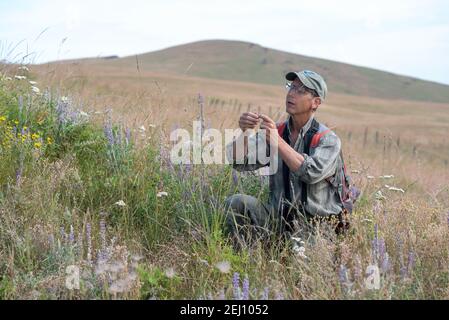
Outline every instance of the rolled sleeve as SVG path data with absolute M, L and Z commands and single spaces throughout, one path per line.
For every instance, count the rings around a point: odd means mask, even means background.
M 314 150 L 313 155 L 302 154 L 304 161 L 297 171 L 292 172 L 295 177 L 308 184 L 315 184 L 333 175 L 336 169 L 338 158 L 341 148 L 341 140 L 333 133 L 329 133 L 321 138 L 318 146 Z

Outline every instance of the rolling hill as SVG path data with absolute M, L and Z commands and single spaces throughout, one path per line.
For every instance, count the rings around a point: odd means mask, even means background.
M 387 99 L 399 99 L 449 103 L 449 86 L 437 83 L 358 66 L 284 52 L 263 47 L 256 44 L 238 41 L 216 40 L 208 40 L 181 45 L 157 51 L 120 58 L 114 57 L 74 60 L 65 62 L 89 64 L 93 63 L 98 65 L 121 68 L 131 68 L 135 70 L 138 61 L 139 70 L 176 75 L 181 74 L 198 77 L 276 85 L 283 85 L 285 72 L 292 70 L 310 69 L 321 73 L 326 79 L 331 92 L 360 96 L 366 96 Z

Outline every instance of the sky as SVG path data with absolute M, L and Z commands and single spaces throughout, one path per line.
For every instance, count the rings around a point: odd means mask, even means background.
M 61 59 L 115 55 L 123 56 L 158 50 L 172 46 L 206 39 L 223 39 L 253 42 L 266 47 L 299 54 L 364 66 L 433 81 L 449 84 L 449 4 L 444 0 L 380 0 L 374 1 L 342 0 L 338 1 L 324 0 L 297 1 L 261 0 L 235 1 L 231 0 L 193 0 L 189 1 L 171 0 L 154 0 L 100 1 L 94 0 L 64 1 L 48 0 L 32 1 L 18 0 L 12 1 L 0 0 L 0 59 L 17 62 L 21 61 L 39 63 Z

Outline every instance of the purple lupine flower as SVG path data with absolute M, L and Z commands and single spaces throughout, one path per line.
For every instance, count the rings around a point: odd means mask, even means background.
M 57 116 L 57 120 L 60 125 L 65 124 L 68 122 L 70 122 L 69 111 L 69 103 L 67 99 L 60 99 L 57 104 L 56 109 Z
M 361 193 L 360 189 L 359 189 L 355 186 L 351 186 L 350 191 L 350 196 L 353 201 L 356 201 L 359 197 Z
M 72 110 L 71 109 L 68 115 L 68 118 L 69 122 L 73 123 L 77 123 L 77 122 L 79 118 L 79 112 Z
M 92 253 L 92 248 L 91 231 L 91 227 L 90 223 L 87 223 L 86 226 L 86 231 L 87 249 L 87 260 L 89 264 L 91 263 Z
M 386 252 L 385 242 L 383 238 L 379 238 L 378 241 L 378 259 L 381 263 L 384 260 Z
M 268 300 L 269 298 L 269 288 L 267 287 L 265 287 L 261 296 L 261 300 Z
M 250 286 L 248 277 L 245 277 L 245 278 L 242 285 L 242 300 L 249 300 L 249 288 Z
M 100 221 L 100 231 L 101 243 L 100 260 L 107 260 L 106 254 L 107 256 L 106 239 L 106 224 L 103 218 Z
M 381 261 L 381 269 L 382 273 L 387 273 L 390 269 L 390 261 L 388 253 L 385 253 L 385 254 L 382 260 Z
M 235 272 L 233 276 L 233 282 L 232 280 L 233 286 L 233 290 L 234 300 L 240 300 L 241 298 L 240 280 L 240 276 L 238 272 Z
M 74 229 L 72 225 L 70 225 L 69 241 L 69 244 L 72 245 L 74 244 L 75 238 L 74 233 Z
M 122 128 L 121 125 L 117 131 L 116 142 L 118 145 L 122 145 Z
M 67 236 L 63 227 L 60 227 L 60 231 L 61 239 L 65 242 L 67 238 Z
M 113 133 L 112 125 L 110 121 L 109 121 L 105 123 L 104 128 L 104 133 L 108 141 L 109 146 L 113 147 L 112 146 L 115 144 L 114 134 Z
M 48 243 L 50 247 L 53 247 L 54 245 L 54 235 L 52 234 L 51 233 L 48 237 Z
M 283 300 L 285 299 L 283 293 L 279 291 L 278 293 L 277 291 L 276 298 L 274 299 L 279 300 Z
M 399 255 L 400 269 L 400 274 L 402 279 L 405 279 L 407 275 L 407 269 L 404 263 L 404 259 L 402 250 L 403 248 L 403 244 L 401 239 L 399 238 L 398 237 L 396 241 L 397 243 Z
M 374 262 L 376 262 L 378 261 L 379 253 L 379 245 L 378 230 L 378 226 L 377 222 L 374 226 L 374 238 L 372 241 L 372 253 Z
M 131 140 L 131 133 L 130 128 L 127 127 L 125 133 L 125 140 L 127 147 L 130 144 Z
M 415 265 L 415 255 L 413 251 L 411 249 L 409 252 L 408 259 L 407 274 L 410 276 L 413 269 Z
M 232 170 L 232 177 L 234 186 L 237 186 L 238 184 L 238 176 L 235 170 Z
M 348 275 L 348 271 L 347 267 L 341 264 L 339 270 L 339 280 L 342 286 L 347 286 L 349 282 Z
M 221 289 L 219 294 L 218 296 L 218 300 L 226 300 L 225 293 L 224 289 Z
M 76 244 L 77 248 L 77 252 L 78 256 L 82 257 L 83 243 L 83 237 L 81 232 L 78 232 L 78 235 Z
M 390 265 L 389 256 L 387 252 L 386 247 L 385 241 L 382 237 L 380 240 L 379 238 L 379 254 L 378 258 L 382 272 L 385 273 L 390 269 Z

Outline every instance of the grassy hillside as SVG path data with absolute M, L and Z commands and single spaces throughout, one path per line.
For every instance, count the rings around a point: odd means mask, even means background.
M 83 63 L 87 63 L 136 69 L 137 61 L 140 71 L 147 71 L 174 74 L 186 74 L 191 76 L 266 84 L 282 85 L 284 81 L 284 75 L 287 71 L 301 69 L 311 69 L 320 73 L 326 78 L 331 91 L 345 94 L 375 97 L 389 99 L 401 99 L 440 102 L 449 102 L 449 86 L 367 68 L 284 52 L 263 47 L 255 44 L 235 41 L 211 40 L 191 43 L 153 52 L 132 56 L 116 59 L 92 59 L 82 60 Z

